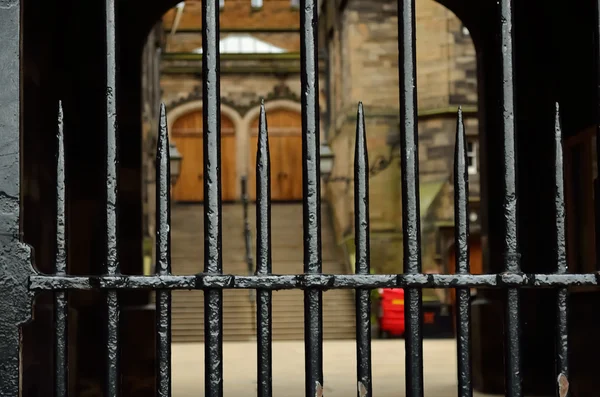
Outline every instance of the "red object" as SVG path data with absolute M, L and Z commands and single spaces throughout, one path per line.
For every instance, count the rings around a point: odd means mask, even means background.
M 403 335 L 405 331 L 405 324 L 404 313 L 405 309 L 404 298 L 404 290 L 400 288 L 379 289 L 380 297 L 380 311 L 379 322 L 380 332 L 396 336 Z

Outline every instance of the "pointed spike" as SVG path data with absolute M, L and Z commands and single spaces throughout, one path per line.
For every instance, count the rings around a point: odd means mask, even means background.
M 62 101 L 59 101 L 58 112 L 58 122 L 57 143 L 58 147 L 57 164 L 57 232 L 56 236 L 57 240 L 57 245 L 55 270 L 57 274 L 65 274 L 66 270 L 66 233 L 65 229 L 66 225 L 65 212 L 65 165 L 64 142 L 64 129 L 63 108 Z
M 468 274 L 470 270 L 469 257 L 469 247 L 468 242 L 469 238 L 468 203 L 468 177 L 466 136 L 462 108 L 459 106 L 457 117 L 454 172 L 455 236 L 456 274 Z M 472 396 L 471 369 L 471 358 L 470 345 L 471 341 L 470 326 L 471 321 L 470 302 L 470 292 L 468 288 L 457 288 L 456 293 L 456 310 L 458 362 L 457 367 L 458 383 L 460 392 L 458 396 Z
M 366 138 L 366 132 L 363 105 L 361 101 L 358 105 L 355 145 L 354 173 L 355 219 L 356 259 L 357 263 L 356 267 L 357 273 L 360 269 L 361 274 L 368 274 L 369 270 L 369 256 L 368 252 L 369 248 L 368 225 L 368 218 L 369 214 L 368 209 L 368 181 L 369 175 L 368 158 Z
M 555 214 L 556 230 L 557 234 L 556 238 L 557 248 L 557 271 L 560 273 L 567 273 L 565 229 L 565 210 L 563 158 L 562 143 L 562 125 L 560 113 L 560 108 L 557 101 L 555 109 L 555 197 Z
M 557 274 L 565 274 L 568 270 L 565 233 L 565 210 L 563 158 L 562 143 L 562 127 L 559 102 L 555 103 L 555 213 Z M 557 291 L 556 300 L 556 324 L 557 330 L 555 342 L 557 356 L 556 363 L 556 372 L 558 380 L 558 395 L 565 396 L 568 391 L 569 362 L 568 357 L 569 348 L 568 343 L 568 316 L 569 296 L 567 288 L 561 288 Z
M 64 130 L 63 109 L 62 101 L 59 101 L 57 122 L 58 126 L 57 137 L 57 183 L 56 200 L 57 207 L 56 222 L 56 245 L 55 274 L 60 275 L 65 275 L 67 270 L 66 255 L 66 234 L 65 197 L 66 193 L 65 178 Z M 58 397 L 64 397 L 67 395 L 68 383 L 68 347 L 66 343 L 68 336 L 67 326 L 68 316 L 67 293 L 63 291 L 57 291 L 54 295 L 55 337 L 54 342 L 55 386 L 55 391 L 54 395 Z
M 463 175 L 466 170 L 462 169 L 466 167 L 466 143 L 464 123 L 463 116 L 462 108 L 459 106 L 457 114 L 457 127 L 456 131 L 455 152 L 455 166 L 458 165 L 459 167 L 458 171 L 455 175 Z
M 267 118 L 264 100 L 261 100 L 258 135 L 256 171 L 257 219 L 257 237 L 258 241 L 257 252 L 257 273 L 262 274 L 266 274 L 271 272 L 271 255 L 270 248 L 271 244 L 270 223 L 270 192 L 271 179 L 270 170 L 270 159 Z
M 458 108 L 457 121 L 454 166 L 455 211 L 455 226 L 456 228 L 455 237 L 457 260 L 457 273 L 466 274 L 470 271 L 469 266 L 468 239 L 469 235 L 468 212 L 468 180 L 467 157 L 466 132 L 465 130 L 462 109 Z
M 355 145 L 354 175 L 355 235 L 355 252 L 356 260 L 355 273 L 365 275 L 370 274 L 369 216 L 369 172 L 365 122 L 363 105 L 360 101 L 358 105 Z M 356 332 L 357 354 L 357 380 L 359 387 L 359 394 L 370 396 L 372 391 L 371 344 L 371 302 L 370 291 L 365 289 L 356 290 Z
M 355 150 L 355 166 L 360 162 L 364 161 L 364 164 L 361 164 L 361 168 L 364 165 L 366 173 L 368 168 L 367 152 L 366 141 L 366 133 L 364 115 L 364 107 L 362 102 L 358 102 L 357 119 L 356 131 Z
M 555 138 L 560 139 L 562 139 L 562 129 L 561 122 L 560 107 L 559 102 L 555 102 Z
M 272 272 L 271 243 L 270 161 L 267 120 L 264 99 L 261 99 L 260 114 L 259 118 L 256 169 L 256 188 L 257 204 L 256 213 L 257 235 L 257 256 L 256 273 L 264 276 Z M 257 396 L 262 397 L 272 397 L 272 291 L 258 289 L 257 294 L 257 321 L 258 327 L 257 331 L 258 377 L 258 385 Z
M 156 162 L 156 271 L 157 275 L 169 275 L 171 271 L 170 234 L 170 158 L 166 108 L 161 102 L 159 116 Z M 159 396 L 171 396 L 171 319 L 170 315 L 171 309 L 171 292 L 159 289 L 156 293 L 156 340 L 158 361 L 156 385 Z
M 157 264 L 157 273 L 163 275 L 169 274 L 170 270 L 170 164 L 170 160 L 168 131 L 165 105 L 161 103 L 159 117 L 158 136 L 156 160 L 156 211 L 157 235 L 156 242 Z

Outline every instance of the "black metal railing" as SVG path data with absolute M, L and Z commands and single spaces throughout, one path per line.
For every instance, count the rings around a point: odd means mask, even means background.
M 518 302 L 510 291 L 520 288 L 558 288 L 557 317 L 558 388 L 563 387 L 568 376 L 567 347 L 567 286 L 600 286 L 600 279 L 594 274 L 566 274 L 565 224 L 560 117 L 557 105 L 556 118 L 556 166 L 555 181 L 556 189 L 557 271 L 553 274 L 527 274 L 509 269 L 502 274 L 469 275 L 468 216 L 468 179 L 465 137 L 461 110 L 458 114 L 455 155 L 455 203 L 457 274 L 449 275 L 416 272 L 392 275 L 374 275 L 369 273 L 368 163 L 363 108 L 359 104 L 355 156 L 356 273 L 352 275 L 331 275 L 311 270 L 298 275 L 277 275 L 271 273 L 270 182 L 270 167 L 266 115 L 263 104 L 260 115 L 257 166 L 257 262 L 255 275 L 237 276 L 208 271 L 195 275 L 174 276 L 170 272 L 170 197 L 168 143 L 165 109 L 162 105 L 157 155 L 157 274 L 153 276 L 129 276 L 108 273 L 103 276 L 72 276 L 64 274 L 65 255 L 64 216 L 64 157 L 62 139 L 62 116 L 59 125 L 58 198 L 57 271 L 55 275 L 34 274 L 29 277 L 29 289 L 34 292 L 55 291 L 57 300 L 56 355 L 57 392 L 66 390 L 66 306 L 64 302 L 66 292 L 73 290 L 102 290 L 107 292 L 109 313 L 108 335 L 118 324 L 118 302 L 110 298 L 120 290 L 157 290 L 157 317 L 158 383 L 159 395 L 170 395 L 170 290 L 204 290 L 207 297 L 218 302 L 218 309 L 207 310 L 205 328 L 221 331 L 221 295 L 224 288 L 257 290 L 258 380 L 260 396 L 272 396 L 271 336 L 272 332 L 272 290 L 303 289 L 307 296 L 305 302 L 307 312 L 315 311 L 319 316 L 322 310 L 321 293 L 329 289 L 356 289 L 358 382 L 360 396 L 368 396 L 371 391 L 371 346 L 370 290 L 377 288 L 403 288 L 407 291 L 417 291 L 407 304 L 406 318 L 416 317 L 407 333 L 407 378 L 411 372 L 417 377 L 407 389 L 407 395 L 419 395 L 418 375 L 422 373 L 422 352 L 420 291 L 424 288 L 457 288 L 458 375 L 459 395 L 466 396 L 472 394 L 470 356 L 470 288 L 501 288 L 507 291 L 506 316 L 518 319 Z M 318 375 L 322 370 L 322 324 L 317 316 L 316 328 L 306 330 L 307 340 L 306 353 L 316 374 L 307 371 L 307 385 L 321 395 L 323 384 Z M 118 338 L 109 338 L 107 361 L 109 368 L 107 385 L 118 396 Z M 207 360 L 210 364 L 221 353 L 222 342 L 220 333 L 206 342 Z M 521 374 L 507 373 L 507 395 L 520 396 Z M 508 354 L 514 354 L 509 364 L 511 369 L 518 368 L 520 344 L 508 343 Z M 222 396 L 222 391 L 214 379 L 206 383 L 207 392 Z M 518 338 L 519 326 L 517 321 L 512 336 Z M 508 326 L 517 320 L 507 318 Z M 305 326 L 312 325 L 308 318 Z
M 126 290 L 153 290 L 157 292 L 157 387 L 159 396 L 171 396 L 170 328 L 171 290 L 203 290 L 205 297 L 205 397 L 223 397 L 223 289 L 248 289 L 257 291 L 258 396 L 272 397 L 272 290 L 303 289 L 305 296 L 305 387 L 307 396 L 323 396 L 323 339 L 322 292 L 329 289 L 356 289 L 356 320 L 358 397 L 372 396 L 370 317 L 370 288 L 398 287 L 406 289 L 406 396 L 423 397 L 422 288 L 457 288 L 458 360 L 458 396 L 472 396 L 469 288 L 499 288 L 506 291 L 506 395 L 522 397 L 522 383 L 518 288 L 557 288 L 557 391 L 568 377 L 567 310 L 567 287 L 574 285 L 599 286 L 600 280 L 596 274 L 567 274 L 565 246 L 565 222 L 560 122 L 558 106 L 556 112 L 555 190 L 557 249 L 555 274 L 523 274 L 520 268 L 517 234 L 512 13 L 510 0 L 499 0 L 501 22 L 504 153 L 505 271 L 499 274 L 471 275 L 469 271 L 468 182 L 464 129 L 459 111 L 455 157 L 455 199 L 457 274 L 422 274 L 420 239 L 414 0 L 401 0 L 399 9 L 400 93 L 403 229 L 405 274 L 370 275 L 367 147 L 363 108 L 359 104 L 356 137 L 354 181 L 356 252 L 356 275 L 330 275 L 322 273 L 319 155 L 319 119 L 317 57 L 316 0 L 301 0 L 302 156 L 303 160 L 304 274 L 290 275 L 272 274 L 271 258 L 270 167 L 266 110 L 261 106 L 256 171 L 257 202 L 256 219 L 257 261 L 255 274 L 242 276 L 223 274 L 220 139 L 219 9 L 217 1 L 202 1 L 204 168 L 204 270 L 201 274 L 177 276 L 171 274 L 169 152 L 165 106 L 161 106 L 156 168 L 157 176 L 156 244 L 157 258 L 156 274 L 149 276 L 128 276 L 120 274 L 117 258 L 117 185 L 115 1 L 106 0 L 107 83 L 106 230 L 105 274 L 96 276 L 74 276 L 66 274 L 65 191 L 62 111 L 59 115 L 57 249 L 55 275 L 36 273 L 31 266 L 31 251 L 19 241 L 18 231 L 18 189 L 18 172 L 14 184 L 2 181 L 4 190 L 10 188 L 3 215 L 0 297 L 4 310 L 0 311 L 3 333 L 0 339 L 0 395 L 10 397 L 19 396 L 19 326 L 26 320 L 32 304 L 31 292 L 54 291 L 56 304 L 55 355 L 56 396 L 67 396 L 67 293 L 74 290 L 99 290 L 105 292 L 107 317 L 106 396 L 120 396 L 119 337 L 119 292 Z M 8 81 L 3 74 L 0 67 L 0 81 Z M 8 42 L 11 51 L 19 48 Z M 12 25 L 3 26 L 5 33 Z

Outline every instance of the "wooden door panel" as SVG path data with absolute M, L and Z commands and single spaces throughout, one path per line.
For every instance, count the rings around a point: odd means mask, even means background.
M 280 143 L 279 147 L 280 155 L 281 168 L 284 175 L 279 184 L 281 197 L 282 200 L 302 200 L 302 137 L 297 135 L 295 136 L 285 136 L 279 137 Z
M 294 201 L 302 199 L 302 138 L 301 115 L 297 111 L 282 109 L 267 112 L 268 123 L 270 155 L 271 165 L 271 200 L 276 201 Z M 255 185 L 257 136 L 258 126 L 258 118 L 253 121 L 251 128 L 251 136 L 249 141 L 250 159 L 248 172 L 249 190 L 249 195 L 252 200 L 256 200 L 256 189 Z
M 271 168 L 271 199 L 274 201 L 286 200 L 284 182 L 286 177 L 285 160 L 284 162 L 285 155 L 283 142 L 280 136 L 275 136 L 270 138 Z
M 236 167 L 236 142 L 235 135 L 231 134 L 221 134 L 221 170 L 222 192 L 222 201 L 231 201 L 237 199 L 237 183 L 238 185 Z
M 199 202 L 203 201 L 203 140 L 201 135 L 173 135 L 172 139 L 183 157 L 181 165 L 181 172 L 178 180 L 173 189 L 173 193 L 175 201 L 190 202 Z
M 173 189 L 173 193 L 175 201 L 192 202 L 203 202 L 203 131 L 202 108 L 182 116 L 174 122 L 171 133 L 171 138 L 182 155 L 181 173 L 178 181 Z M 237 199 L 236 145 L 235 130 L 233 122 L 225 116 L 221 117 L 221 166 L 222 200 L 228 201 Z
M 302 155 L 301 150 L 302 144 L 302 140 L 301 136 L 275 136 L 269 138 L 269 143 L 271 166 L 271 199 L 274 201 L 290 201 L 302 199 Z M 248 186 L 249 196 L 251 200 L 256 200 L 256 148 L 258 137 L 252 135 L 249 141 L 250 148 L 250 165 L 248 177 Z

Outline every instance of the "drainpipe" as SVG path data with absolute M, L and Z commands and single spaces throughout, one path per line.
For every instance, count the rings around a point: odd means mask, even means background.
M 175 34 L 181 19 L 185 6 L 185 2 L 183 1 L 176 5 L 177 11 L 177 12 L 175 16 L 172 28 L 170 34 L 173 35 Z

